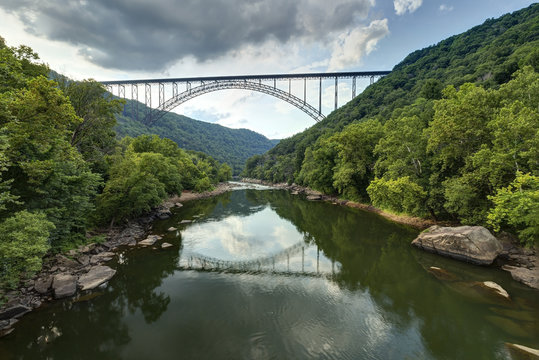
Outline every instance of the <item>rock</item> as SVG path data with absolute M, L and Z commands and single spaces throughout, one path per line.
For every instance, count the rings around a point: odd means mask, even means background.
M 51 287 L 53 278 L 49 276 L 45 278 L 41 278 L 37 279 L 34 283 L 34 288 L 39 294 L 43 294 L 47 293 L 50 288 Z
M 90 262 L 90 256 L 86 255 L 82 255 L 78 257 L 77 260 L 81 265 L 85 266 L 89 264 Z
M 78 251 L 73 249 L 71 251 L 70 249 L 67 253 L 67 255 L 72 257 L 77 255 L 78 253 Z
M 73 302 L 76 303 L 81 302 L 85 302 L 91 300 L 104 294 L 103 292 L 93 292 L 91 293 L 77 297 Z
M 422 249 L 442 255 L 469 262 L 482 265 L 490 265 L 498 255 L 502 252 L 503 248 L 500 242 L 484 227 L 478 226 L 443 227 L 435 225 L 419 234 L 417 238 L 413 240 L 412 244 Z
M 173 227 L 171 227 L 166 230 L 170 232 L 177 231 L 177 228 Z
M 117 271 L 107 266 L 97 266 L 90 269 L 88 273 L 81 276 L 78 280 L 78 284 L 82 291 L 90 290 L 104 283 L 109 280 L 115 275 L 116 272 Z
M 174 204 L 176 205 L 175 206 L 179 208 L 183 206 L 184 205 L 178 202 Z
M 157 235 L 149 235 L 146 239 L 139 242 L 138 244 L 144 246 L 150 246 L 154 244 L 157 240 L 161 239 L 161 236 Z
M 25 306 L 20 304 L 16 305 L 8 308 L 1 312 L 0 313 L 0 320 L 8 320 L 13 318 L 17 318 L 31 311 L 31 308 Z
M 165 242 L 161 245 L 162 250 L 163 249 L 165 249 L 173 246 L 172 244 Z
M 79 264 L 75 261 L 68 258 L 67 257 L 60 254 L 59 254 L 55 256 L 55 261 L 57 266 L 59 267 L 70 268 L 74 268 L 78 266 Z
M 539 289 L 539 268 L 536 267 L 532 269 L 521 267 L 517 267 L 509 265 L 503 265 L 502 269 L 510 272 L 513 279 L 529 286 L 536 289 Z
M 95 265 L 104 262 L 110 261 L 115 255 L 115 253 L 111 252 L 105 252 L 92 256 L 90 260 L 90 264 Z
M 293 191 L 291 191 L 291 195 L 299 195 L 299 192 L 295 190 Z
M 309 195 L 305 198 L 308 200 L 314 201 L 319 200 L 321 200 L 321 195 Z
M 428 272 L 435 276 L 437 279 L 445 281 L 455 281 L 459 278 L 456 275 L 444 269 L 438 267 L 432 266 L 428 269 Z
M 172 217 L 172 213 L 168 210 L 160 210 L 156 215 L 159 219 L 164 220 L 170 218 L 171 215 Z
M 179 224 L 181 225 L 182 224 L 187 224 L 192 222 L 192 220 L 184 219 L 185 220 L 181 220 Z
M 12 328 L 6 328 L 8 329 L 4 329 L 0 330 L 0 338 L 8 335 L 15 330 Z
M 95 242 L 87 245 L 79 247 L 79 252 L 82 253 L 88 253 L 92 251 L 96 246 Z
M 539 360 L 539 350 L 527 347 L 522 345 L 509 343 L 504 343 L 509 352 L 513 360 L 533 360 L 531 359 Z
M 77 282 L 76 277 L 70 274 L 64 273 L 55 275 L 53 279 L 52 286 L 54 293 L 54 298 L 58 299 L 74 295 L 76 291 L 76 286 Z
M 488 289 L 498 296 L 500 296 L 508 300 L 510 299 L 510 297 L 506 290 L 496 283 L 491 281 L 485 281 L 479 284 L 487 289 Z

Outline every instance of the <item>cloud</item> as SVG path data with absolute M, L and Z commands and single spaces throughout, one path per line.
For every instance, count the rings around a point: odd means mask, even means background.
M 408 12 L 412 13 L 419 8 L 422 4 L 422 0 L 394 0 L 394 8 L 397 15 L 402 15 Z
M 453 10 L 454 9 L 453 6 L 444 4 L 441 4 L 439 8 L 440 11 L 443 12 L 449 12 Z
M 190 0 L 94 0 L 65 1 L 61 0 L 3 0 L 0 5 L 4 10 L 17 16 L 25 25 L 27 32 L 53 40 L 68 43 L 78 47 L 80 55 L 92 63 L 109 68 L 152 71 L 162 70 L 182 59 L 193 57 L 198 62 L 204 62 L 237 52 L 248 46 L 263 44 L 272 41 L 283 44 L 299 41 L 311 42 L 322 41 L 343 31 L 365 18 L 373 4 L 372 0 L 336 0 L 329 2 L 325 0 L 300 0 L 296 1 L 280 0 L 214 0 L 210 7 L 206 1 Z
M 388 19 L 373 20 L 367 27 L 357 28 L 340 36 L 335 43 L 329 66 L 329 71 L 341 70 L 358 64 L 361 58 L 374 50 L 378 42 L 389 33 L 388 24 Z

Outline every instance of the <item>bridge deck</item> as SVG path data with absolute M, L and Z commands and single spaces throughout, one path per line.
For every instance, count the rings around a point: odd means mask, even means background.
M 195 82 L 225 81 L 230 80 L 275 80 L 302 79 L 324 79 L 345 78 L 363 77 L 380 76 L 384 76 L 390 73 L 390 71 L 364 71 L 360 72 L 335 72 L 313 73 L 283 74 L 244 75 L 234 76 L 222 76 L 200 77 L 171 78 L 151 79 L 127 80 L 101 81 L 99 82 L 105 85 L 116 85 L 139 84 L 166 83 L 170 83 L 174 82 L 178 83 Z

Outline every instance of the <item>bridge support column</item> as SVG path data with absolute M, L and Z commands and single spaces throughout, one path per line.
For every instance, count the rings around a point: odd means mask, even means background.
M 147 107 L 146 111 L 148 112 L 148 115 L 150 118 L 147 120 L 151 121 L 151 88 L 151 84 L 147 83 L 145 85 L 145 106 Z
M 305 105 L 306 102 L 306 79 L 304 79 L 304 97 L 303 101 Z
M 159 83 L 159 106 L 161 106 L 165 101 L 165 94 L 164 85 L 163 83 Z
M 138 107 L 138 85 L 136 84 L 132 84 L 131 87 L 132 113 L 134 114 L 137 121 L 139 120 Z
M 337 109 L 338 105 L 338 77 L 335 77 L 335 110 Z
M 353 77 L 352 80 L 352 99 L 356 97 L 356 77 Z
M 321 114 L 322 100 L 322 79 L 320 76 L 319 81 L 319 114 Z
M 173 82 L 172 85 L 172 93 L 174 98 L 179 94 L 178 89 L 178 84 L 177 82 Z
M 123 99 L 125 99 L 125 86 L 123 85 L 119 85 L 118 87 L 119 97 Z
M 373 76 L 371 76 L 370 79 L 370 84 L 372 85 L 374 82 L 375 77 Z

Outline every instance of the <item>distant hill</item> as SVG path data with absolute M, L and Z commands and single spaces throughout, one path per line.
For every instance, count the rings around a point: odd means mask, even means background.
M 116 131 L 119 137 L 129 136 L 133 137 L 143 134 L 155 134 L 161 137 L 168 138 L 174 141 L 183 149 L 203 152 L 211 156 L 220 162 L 225 162 L 231 166 L 235 175 L 239 174 L 244 167 L 246 159 L 252 156 L 264 153 L 275 146 L 280 140 L 271 140 L 260 134 L 246 129 L 232 129 L 216 124 L 196 120 L 174 113 L 168 113 L 151 127 L 146 126 L 131 113 L 132 101 L 128 99 L 123 114 L 117 116 L 117 122 Z M 144 114 L 145 104 L 139 103 L 139 114 Z

